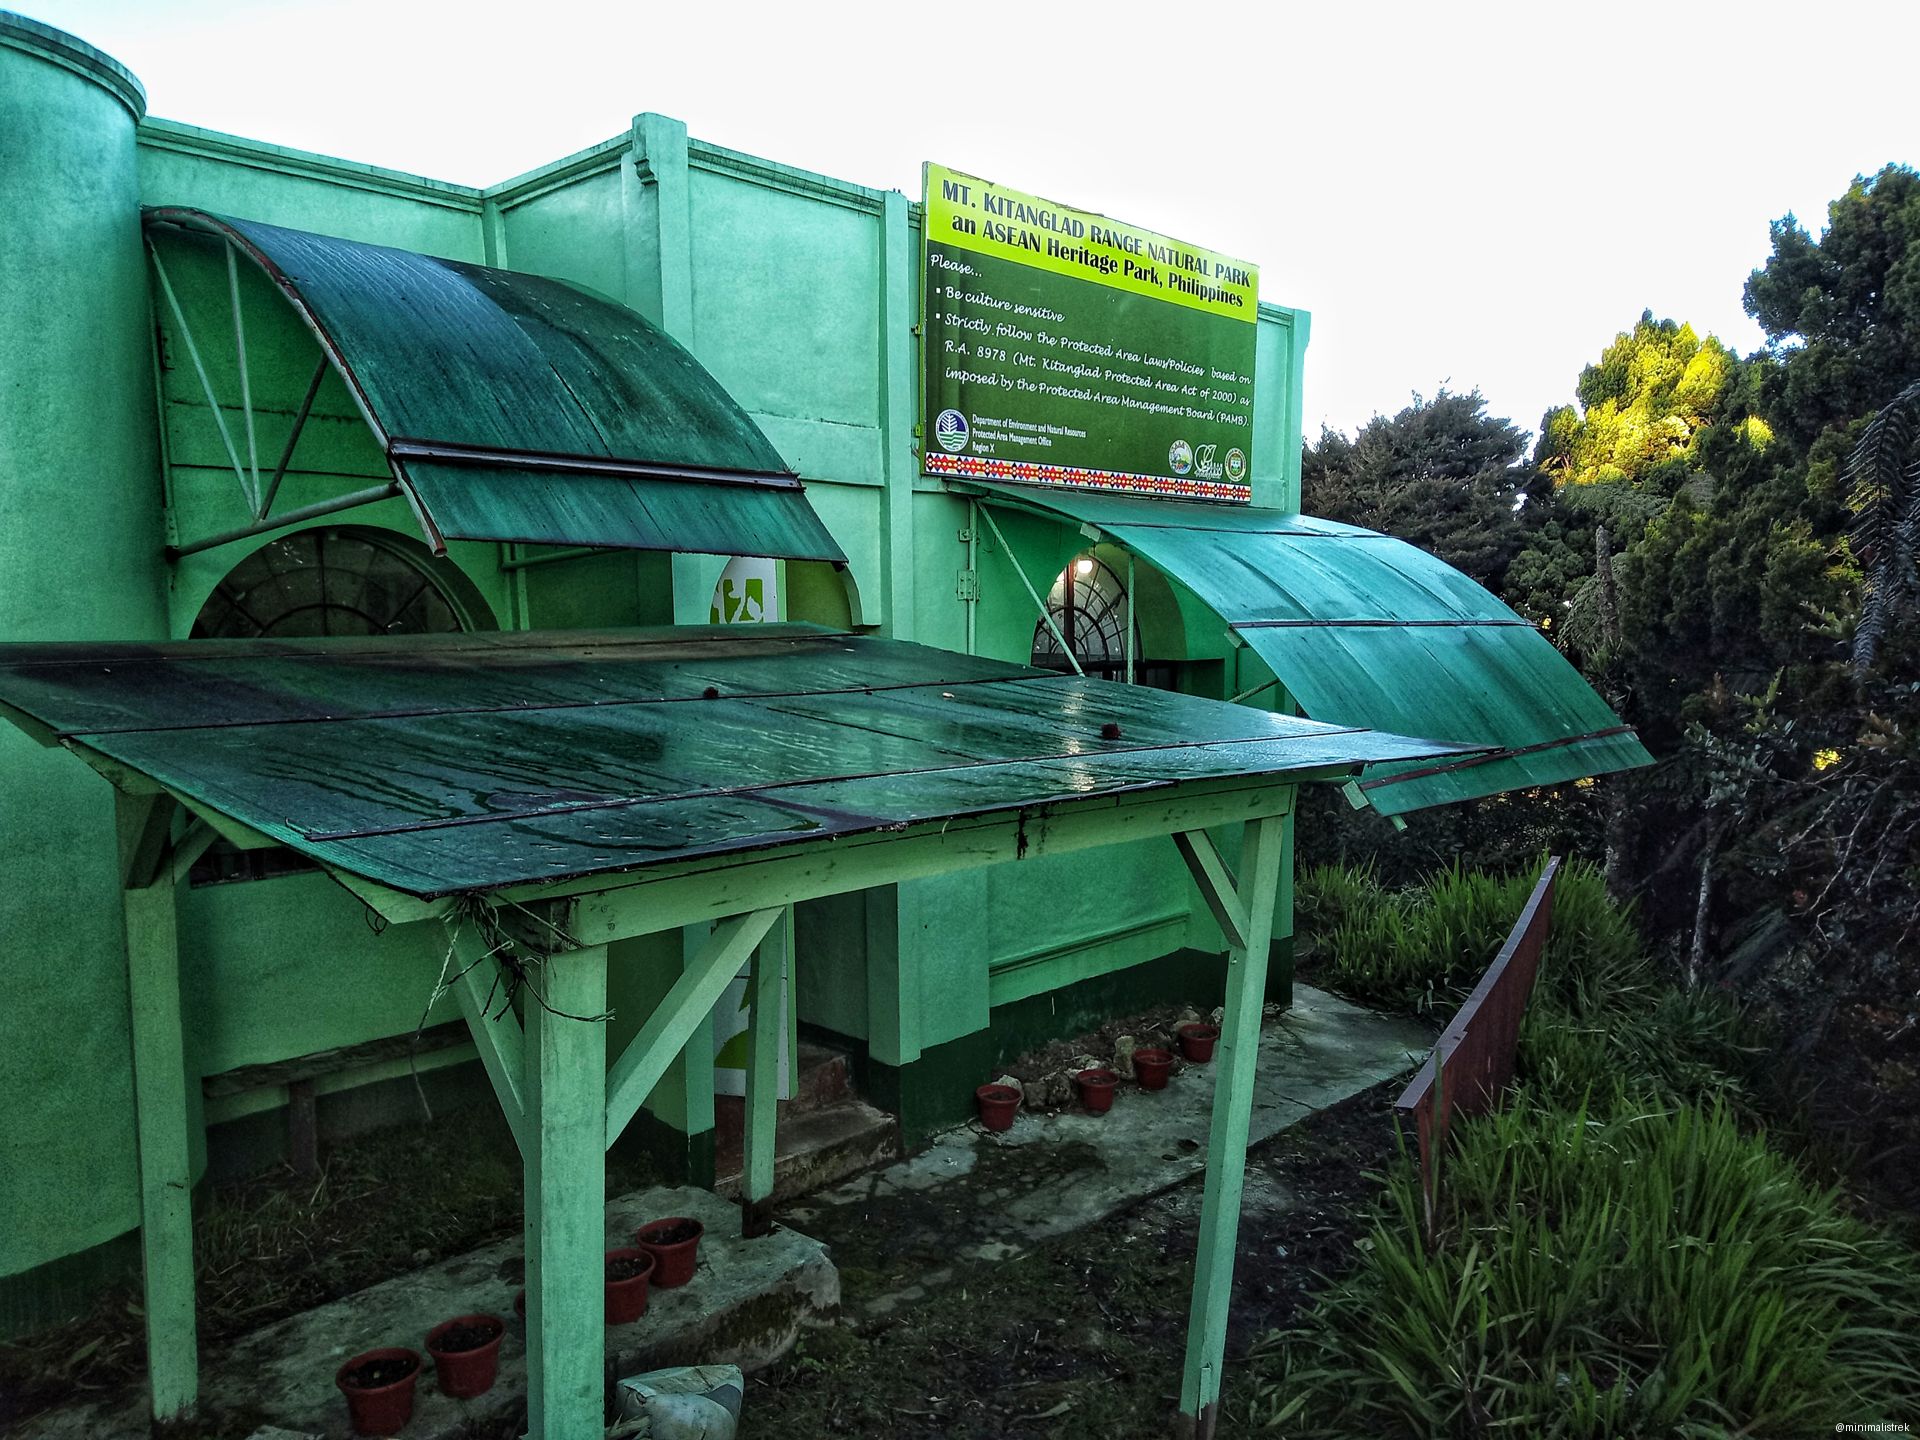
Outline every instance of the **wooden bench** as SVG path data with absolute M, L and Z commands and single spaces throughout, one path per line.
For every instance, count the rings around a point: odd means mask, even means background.
M 298 1174 L 311 1175 L 318 1173 L 317 1099 L 320 1095 L 428 1069 L 438 1069 L 476 1056 L 465 1022 L 453 1021 L 428 1027 L 417 1034 L 391 1036 L 274 1062 L 239 1067 L 203 1078 L 201 1091 L 211 1110 L 224 1110 L 223 1119 L 237 1118 L 278 1103 L 277 1096 L 260 1105 L 233 1104 L 238 1098 L 282 1090 L 287 1111 L 289 1163 Z

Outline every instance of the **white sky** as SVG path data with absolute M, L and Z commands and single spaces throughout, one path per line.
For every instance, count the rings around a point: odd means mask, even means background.
M 7 0 L 116 56 L 144 81 L 154 115 L 472 185 L 493 183 L 619 133 L 640 110 L 680 117 L 698 138 L 917 198 L 926 158 L 1249 259 L 1261 266 L 1261 298 L 1313 311 L 1305 423 L 1347 429 L 1442 385 L 1482 388 L 1495 411 L 1531 429 L 1548 406 L 1570 400 L 1578 370 L 1646 307 L 1716 333 L 1744 354 L 1760 340 L 1740 306 L 1741 284 L 1768 252 L 1767 222 L 1792 210 L 1816 229 L 1853 175 L 1920 158 L 1914 63 L 1920 5 L 1899 3 L 1500 5 L 1107 3 L 675 4 L 547 0 L 510 6 L 383 0 Z

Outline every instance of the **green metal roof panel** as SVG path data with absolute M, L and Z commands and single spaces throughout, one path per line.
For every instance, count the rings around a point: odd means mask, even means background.
M 1651 763 L 1643 747 L 1569 663 L 1538 631 L 1484 588 L 1427 552 L 1384 535 L 1311 517 L 1243 506 L 1209 505 L 1017 486 L 973 486 L 994 500 L 1093 526 L 1194 591 L 1269 665 L 1305 713 L 1321 721 L 1427 735 L 1496 752 L 1434 765 L 1379 765 L 1369 769 L 1361 787 L 1374 807 L 1390 815 L 1509 790 L 1554 783 Z
M 742 852 L 1095 796 L 1209 781 L 1353 772 L 1362 762 L 1434 760 L 1454 747 L 1301 720 L 1235 706 L 802 626 L 328 640 L 0 646 L 0 705 L 325 864 L 419 896 L 471 892 L 613 873 L 690 857 Z
M 410 459 L 405 466 L 413 490 L 445 539 L 499 539 L 502 528 L 512 528 L 514 539 L 529 543 L 599 546 L 841 562 L 845 555 L 798 492 L 620 475 L 557 475 L 548 471 L 466 467 Z
M 785 461 L 741 406 L 683 346 L 629 308 L 566 282 L 191 210 L 151 210 L 148 225 L 211 233 L 250 256 L 300 312 L 370 416 L 391 464 L 441 538 L 462 538 L 576 544 L 844 560 Z

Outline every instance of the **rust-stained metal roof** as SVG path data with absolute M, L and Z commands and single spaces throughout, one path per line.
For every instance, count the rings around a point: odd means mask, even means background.
M 879 638 L 784 625 L 322 640 L 0 645 L 0 705 L 51 731 L 62 742 L 150 777 L 192 804 L 225 815 L 328 866 L 425 898 L 612 874 L 683 859 L 812 843 L 913 824 L 1240 777 L 1343 776 L 1365 762 L 1435 759 L 1451 746 L 1318 723 L 1198 698 L 1020 667 Z
M 1244 506 L 1211 505 L 1014 485 L 969 485 L 992 500 L 1090 525 L 1192 590 L 1269 666 L 1307 715 L 1326 722 L 1427 735 L 1480 749 L 1481 753 L 1428 762 L 1371 765 L 1360 785 L 1373 807 L 1386 815 L 1645 765 L 1651 759 L 1636 737 L 1543 635 L 1484 588 L 1429 553 L 1387 535 L 1304 515 Z
M 500 540 L 843 561 L 845 556 L 808 504 L 798 478 L 742 407 L 687 350 L 636 312 L 567 282 L 179 208 L 149 210 L 149 231 L 185 230 L 216 236 L 254 260 L 293 305 L 346 381 L 437 550 L 449 539 Z

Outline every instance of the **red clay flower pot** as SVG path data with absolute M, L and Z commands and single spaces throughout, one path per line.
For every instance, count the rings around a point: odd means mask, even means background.
M 651 1222 L 635 1232 L 635 1244 L 652 1253 L 655 1260 L 653 1283 L 662 1288 L 673 1288 L 687 1284 L 694 1276 L 698 1245 L 705 1228 L 700 1221 L 687 1217 L 672 1217 Z
M 605 1322 L 610 1325 L 631 1323 L 641 1317 L 647 1309 L 650 1279 L 657 1277 L 658 1261 L 653 1253 L 640 1247 L 614 1249 L 606 1252 L 607 1273 L 605 1283 Z
M 994 1131 L 1006 1131 L 1010 1129 L 1021 1102 L 1021 1092 L 1010 1086 L 988 1083 L 977 1088 L 976 1096 L 981 1122 L 986 1129 Z
M 336 1373 L 336 1384 L 346 1397 L 354 1434 L 368 1436 L 390 1436 L 398 1433 L 412 1417 L 416 1385 L 421 1367 L 421 1356 L 410 1348 L 394 1347 L 366 1351 L 349 1359 Z
M 1167 1086 L 1171 1074 L 1172 1058 L 1171 1052 L 1161 1047 L 1148 1047 L 1134 1051 L 1133 1064 L 1137 1081 L 1143 1090 L 1160 1090 Z
M 1177 1037 L 1183 1057 L 1191 1063 L 1209 1063 L 1213 1058 L 1219 1034 L 1219 1027 L 1199 1022 L 1192 1022 L 1178 1026 Z
M 1096 1068 L 1077 1072 L 1073 1078 L 1080 1092 L 1082 1103 L 1088 1112 L 1094 1114 L 1106 1113 L 1113 1106 L 1114 1088 L 1119 1077 L 1110 1069 Z
M 495 1382 L 505 1325 L 497 1316 L 476 1313 L 453 1318 L 435 1327 L 426 1337 L 425 1348 L 435 1364 L 438 1383 L 442 1393 L 455 1398 L 471 1398 L 486 1392 Z

